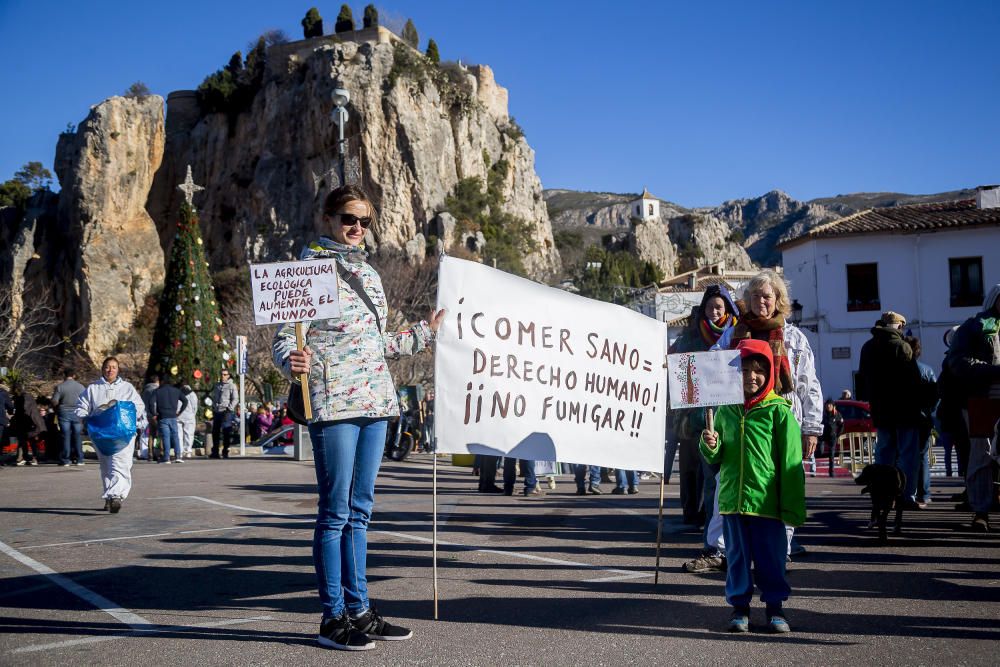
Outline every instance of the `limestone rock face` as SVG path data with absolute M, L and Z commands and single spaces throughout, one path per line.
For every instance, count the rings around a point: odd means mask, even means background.
M 215 269 L 243 265 L 248 261 L 270 261 L 293 257 L 322 227 L 320 210 L 323 196 L 338 184 L 337 127 L 331 120 L 333 88 L 346 88 L 351 94 L 346 128 L 348 182 L 357 182 L 371 194 L 379 210 L 375 239 L 379 245 L 401 250 L 420 233 L 431 234 L 431 220 L 446 209 L 445 200 L 461 178 L 478 177 L 486 184 L 490 169 L 503 160 L 508 168 L 500 184 L 504 211 L 527 220 L 532 251 L 523 261 L 532 277 L 542 278 L 558 269 L 559 263 L 531 147 L 513 127 L 507 113 L 507 92 L 496 83 L 488 66 L 465 67 L 452 63 L 439 67 L 392 39 L 359 43 L 320 38 L 269 49 L 265 82 L 248 109 L 232 118 L 220 113 L 202 117 L 192 111 L 195 98 L 174 92 L 168 100 L 166 159 L 148 204 L 160 227 L 165 246 L 169 244 L 180 194 L 171 188 L 190 163 L 195 181 L 207 189 L 194 200 L 199 209 L 209 261 Z
M 163 156 L 164 142 L 163 101 L 158 95 L 139 99 L 113 97 L 95 106 L 74 133 L 61 135 L 54 166 L 61 185 L 58 216 L 70 248 L 76 249 L 64 270 L 73 288 L 62 306 L 72 323 L 83 328 L 80 341 L 85 352 L 96 363 L 113 349 L 119 334 L 129 329 L 150 290 L 164 280 L 164 256 L 155 224 L 145 208 L 148 193 Z
M 673 275 L 677 264 L 677 254 L 675 245 L 671 242 L 666 225 L 655 221 L 651 221 L 636 224 L 627 238 L 626 246 L 629 251 L 634 253 L 643 260 L 651 262 L 660 268 L 666 276 Z

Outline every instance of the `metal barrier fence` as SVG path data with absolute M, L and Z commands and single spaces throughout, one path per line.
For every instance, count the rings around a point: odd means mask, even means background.
M 844 434 L 838 437 L 837 444 L 837 451 L 838 465 L 845 467 L 845 457 L 848 461 L 847 465 L 853 475 L 858 475 L 862 466 L 875 462 L 875 448 L 877 436 L 875 431 L 869 432 L 856 432 Z M 935 434 L 930 435 L 929 456 L 929 464 L 932 469 L 937 465 L 937 456 L 935 451 L 936 439 Z

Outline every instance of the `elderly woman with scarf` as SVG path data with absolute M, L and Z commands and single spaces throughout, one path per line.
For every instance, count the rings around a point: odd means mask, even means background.
M 680 458 L 680 499 L 685 523 L 697 525 L 710 519 L 715 488 L 714 473 L 708 469 L 699 452 L 700 433 L 704 426 L 703 411 L 699 409 L 671 411 L 671 430 L 679 442 Z M 693 310 L 688 328 L 683 331 L 669 348 L 669 353 L 701 352 L 709 350 L 716 344 L 723 333 L 737 322 L 737 308 L 727 289 L 719 285 L 712 285 L 707 288 L 697 309 Z M 673 457 L 668 455 L 668 465 L 672 467 Z
M 800 425 L 802 434 L 803 458 L 809 458 L 813 456 L 823 430 L 822 421 L 823 401 L 821 387 L 815 371 L 814 356 L 807 338 L 800 330 L 785 319 L 792 310 L 787 285 L 782 277 L 772 270 L 764 270 L 752 279 L 745 289 L 739 324 L 721 335 L 717 345 L 717 349 L 734 349 L 741 339 L 765 340 L 771 348 L 775 364 L 775 384 L 774 391 L 791 402 L 793 413 Z M 788 526 L 789 554 L 793 555 L 793 529 Z M 801 553 L 805 550 L 795 544 L 794 551 Z

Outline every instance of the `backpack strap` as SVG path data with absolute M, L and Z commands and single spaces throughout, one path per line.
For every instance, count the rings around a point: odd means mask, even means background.
M 337 265 L 338 273 L 345 283 L 353 289 L 373 314 L 380 334 L 382 333 L 382 323 L 376 307 L 364 288 L 358 276 L 345 267 L 338 260 Z

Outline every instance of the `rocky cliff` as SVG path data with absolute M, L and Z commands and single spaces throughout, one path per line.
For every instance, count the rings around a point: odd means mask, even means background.
M 209 261 L 214 271 L 297 256 L 304 244 L 317 235 L 322 199 L 338 182 L 337 126 L 331 121 L 333 88 L 346 88 L 351 94 L 346 127 L 348 181 L 361 183 L 373 196 L 380 215 L 371 244 L 377 249 L 401 249 L 417 260 L 424 256 L 426 235 L 443 227 L 446 198 L 462 179 L 478 178 L 491 184 L 505 212 L 526 222 L 524 267 L 532 277 L 543 279 L 560 267 L 531 147 L 507 112 L 507 94 L 486 65 L 434 64 L 381 29 L 356 34 L 357 42 L 330 36 L 270 47 L 261 81 L 249 104 L 215 113 L 204 112 L 194 91 L 178 91 L 168 96 L 165 119 L 163 98 L 111 98 L 95 106 L 77 129 L 59 138 L 54 167 L 63 191 L 29 215 L 5 222 L 0 240 L 0 274 L 20 294 L 35 290 L 51 294 L 64 316 L 60 336 L 75 331 L 76 341 L 96 364 L 130 328 L 146 298 L 164 278 L 164 255 L 170 251 L 181 194 L 176 190 L 190 163 L 195 181 L 206 189 L 195 197 Z M 477 233 L 454 225 L 450 245 Z
M 264 82 L 249 108 L 240 114 L 198 115 L 194 96 L 176 93 L 168 98 L 167 155 L 149 202 L 167 244 L 179 195 L 172 187 L 189 163 L 196 181 L 207 189 L 197 200 L 210 262 L 216 268 L 294 257 L 307 239 L 316 236 L 323 196 L 337 184 L 337 130 L 331 119 L 333 89 L 342 87 L 351 93 L 345 132 L 348 139 L 348 180 L 357 179 L 373 196 L 380 213 L 375 239 L 377 245 L 401 249 L 419 234 L 427 234 L 436 215 L 445 210 L 445 199 L 461 179 L 479 177 L 485 185 L 492 166 L 507 166 L 499 187 L 505 212 L 527 221 L 533 250 L 525 259 L 525 267 L 533 277 L 542 278 L 560 266 L 531 149 L 507 114 L 507 91 L 497 85 L 487 66 L 436 65 L 381 30 L 379 39 L 357 43 L 326 37 L 270 48 Z M 409 243 L 410 250 L 421 256 L 424 245 Z

